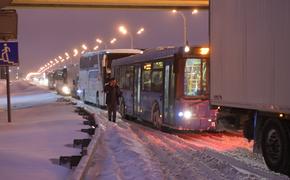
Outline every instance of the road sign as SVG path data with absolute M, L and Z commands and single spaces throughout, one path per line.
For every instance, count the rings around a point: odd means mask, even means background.
M 17 23 L 18 21 L 17 14 L 16 10 L 10 9 L 2 9 L 4 10 L 0 10 L 0 39 L 5 40 L 13 40 L 17 39 Z M 3 1 L 1 0 L 0 0 L 1 2 Z
M 19 65 L 18 52 L 18 42 L 0 42 L 0 66 L 17 66 Z

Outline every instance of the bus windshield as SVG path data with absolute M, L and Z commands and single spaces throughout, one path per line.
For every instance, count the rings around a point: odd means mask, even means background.
M 185 63 L 184 78 L 184 95 L 187 96 L 202 96 L 207 95 L 208 84 L 207 61 L 204 59 L 192 58 L 188 58 Z

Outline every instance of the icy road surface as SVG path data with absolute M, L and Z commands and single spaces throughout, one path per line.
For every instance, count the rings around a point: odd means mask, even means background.
M 289 179 L 286 176 L 269 171 L 261 157 L 252 153 L 251 150 L 253 144 L 248 142 L 242 136 L 229 133 L 217 133 L 213 134 L 209 133 L 175 135 L 161 132 L 130 121 L 126 121 L 119 119 L 116 124 L 106 120 L 106 112 L 95 108 L 89 107 L 95 113 L 100 125 L 99 129 L 101 133 L 93 160 L 85 178 L 89 180 L 94 179 L 103 179 L 107 180 L 122 179 L 146 179 L 150 180 L 159 179 L 196 179 L 200 180 L 207 179 L 227 179 L 231 180 L 236 179 Z

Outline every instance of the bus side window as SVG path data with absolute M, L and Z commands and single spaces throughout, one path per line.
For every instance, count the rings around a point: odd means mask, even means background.
M 120 67 L 120 71 L 119 75 L 116 75 L 120 77 L 120 83 L 119 84 L 120 88 L 121 88 L 125 89 L 126 87 L 125 88 L 126 77 L 126 73 L 125 75 L 126 71 L 126 67 L 124 66 L 122 66 Z
M 125 80 L 123 83 L 124 88 L 130 90 L 134 89 L 133 88 L 133 75 L 134 71 L 132 70 L 134 70 L 133 66 L 128 66 L 130 67 L 126 67 L 125 76 L 126 79 Z
M 153 63 L 152 77 L 151 86 L 152 91 L 159 92 L 163 91 L 162 90 L 163 80 L 163 62 L 155 62 L 157 63 Z
M 142 76 L 142 90 L 145 91 L 150 91 L 151 89 L 151 63 L 146 63 L 143 65 Z

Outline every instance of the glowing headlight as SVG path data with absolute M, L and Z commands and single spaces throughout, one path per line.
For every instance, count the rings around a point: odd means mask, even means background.
M 69 87 L 67 86 L 63 86 L 62 88 L 62 92 L 67 95 L 71 94 L 69 93 L 71 92 Z
M 191 118 L 192 117 L 192 113 L 189 111 L 185 111 L 184 113 L 184 117 L 187 119 Z
M 182 118 L 184 117 L 186 119 L 190 119 L 193 115 L 191 111 L 182 111 L 184 112 L 180 111 L 178 114 L 179 117 Z
M 184 113 L 183 115 L 183 112 L 179 112 L 178 115 L 179 117 L 183 117 Z
M 78 95 L 82 94 L 82 90 L 80 89 L 78 89 L 77 92 Z

